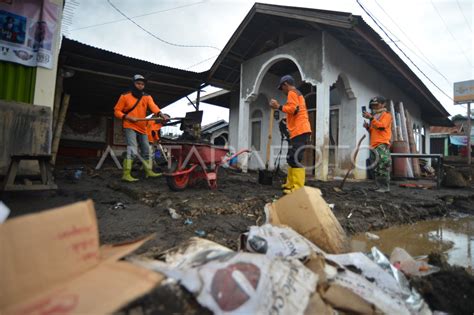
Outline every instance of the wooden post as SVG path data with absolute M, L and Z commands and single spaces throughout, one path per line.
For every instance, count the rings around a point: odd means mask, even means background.
M 469 101 L 467 104 L 467 116 L 468 122 L 467 141 L 467 164 L 470 165 L 471 163 L 471 127 L 472 129 L 471 122 L 471 104 Z
M 201 88 L 199 88 L 197 92 L 196 105 L 196 111 L 199 111 L 200 100 L 200 96 Z
M 53 112 L 52 127 L 53 132 L 56 128 L 57 123 L 60 110 L 63 88 L 63 81 L 64 79 L 58 71 L 58 75 L 57 75 L 55 91 L 54 104 Z
M 69 94 L 65 94 L 63 97 L 62 105 L 60 109 L 60 113 L 59 114 L 57 123 L 54 132 L 52 144 L 52 151 L 51 149 L 52 156 L 51 165 L 55 165 L 57 153 L 58 151 L 61 135 L 64 122 L 66 117 L 67 111 L 69 106 L 70 96 Z

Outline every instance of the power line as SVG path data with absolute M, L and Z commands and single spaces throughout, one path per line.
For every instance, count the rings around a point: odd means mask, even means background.
M 472 68 L 473 66 L 473 65 L 468 57 L 457 40 L 448 27 L 447 24 L 438 10 L 432 0 L 430 0 L 431 3 L 433 7 L 442 21 L 446 28 L 448 32 L 457 44 L 459 48 L 459 49 L 463 54 L 466 59 L 471 66 Z
M 425 60 L 421 57 L 409 47 L 409 46 L 402 42 L 402 44 L 421 60 L 425 62 L 430 68 L 436 72 L 441 76 L 450 84 L 452 84 L 452 83 L 446 76 L 441 73 L 429 59 L 422 51 L 410 38 L 404 31 L 383 7 L 379 4 L 377 0 L 374 1 L 377 5 L 393 23 L 402 33 L 408 40 L 420 53 L 425 59 Z
M 215 55 L 211 57 L 205 59 L 201 61 L 186 68 L 186 70 L 188 70 L 199 65 L 216 57 L 220 55 L 218 54 L 216 55 Z
M 151 36 L 160 41 L 166 44 L 177 47 L 188 48 L 211 48 L 220 51 L 222 50 L 214 46 L 206 45 L 193 45 L 179 44 L 171 42 L 170 42 L 159 37 L 146 29 L 134 21 L 124 13 L 111 2 L 111 0 L 107 0 L 107 1 L 114 9 L 128 20 L 134 24 L 139 28 Z
M 428 77 L 412 60 L 394 41 L 393 43 L 408 60 L 420 71 L 426 79 L 427 79 L 441 92 L 446 96 L 452 100 L 454 99 L 445 92 Z M 389 35 L 387 33 L 376 21 L 372 16 L 366 9 L 359 1 L 360 0 L 356 0 L 357 3 L 363 10 L 374 22 L 382 31 L 389 39 L 393 41 Z
M 141 17 L 152 15 L 156 14 L 170 11 L 183 8 L 192 6 L 200 4 L 206 2 L 204 1 L 201 1 L 193 3 L 184 5 L 171 8 L 163 10 L 155 11 L 144 14 L 134 16 L 130 17 L 131 19 Z M 74 31 L 86 29 L 101 26 L 115 23 L 128 20 L 128 18 L 122 18 L 124 19 L 120 19 L 112 21 L 92 25 L 76 28 L 69 31 Z
M 461 14 L 462 14 L 467 25 L 471 32 L 472 34 L 472 31 L 473 33 L 472 28 L 469 22 L 462 9 L 460 5 L 459 0 L 456 0 L 459 10 L 460 8 Z

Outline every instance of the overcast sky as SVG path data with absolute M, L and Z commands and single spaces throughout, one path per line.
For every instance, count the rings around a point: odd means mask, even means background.
M 68 37 L 84 43 L 128 56 L 167 66 L 201 72 L 209 69 L 219 53 L 219 49 L 223 48 L 254 3 L 246 0 L 110 0 L 115 6 L 134 21 L 153 35 L 149 34 L 125 18 L 105 0 L 72 0 L 69 4 L 78 3 L 71 23 L 64 28 Z M 438 87 L 451 97 L 453 93 L 453 82 L 474 79 L 474 47 L 473 32 L 474 0 L 359 0 L 363 5 L 378 19 L 395 42 Z M 259 2 L 348 12 L 362 16 L 367 23 L 372 26 L 407 63 L 451 114 L 465 113 L 466 105 L 452 105 L 452 101 L 422 75 L 397 49 L 359 6 L 355 0 L 281 0 L 265 1 Z M 203 123 L 228 118 L 228 110 L 209 105 L 202 107 L 205 111 Z M 175 116 L 191 110 L 186 101 L 179 101 L 164 110 Z M 179 47 L 168 44 L 163 41 L 179 45 L 208 47 Z M 213 88 L 206 88 L 206 92 L 213 92 Z

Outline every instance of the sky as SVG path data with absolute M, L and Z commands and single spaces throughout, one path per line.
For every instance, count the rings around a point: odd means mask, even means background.
M 71 0 L 66 4 L 74 9 L 72 19 L 62 27 L 66 37 L 97 47 L 128 56 L 166 66 L 199 72 L 208 70 L 253 5 L 255 1 L 243 0 Z M 466 114 L 466 105 L 453 105 L 452 96 L 454 82 L 474 79 L 474 41 L 473 34 L 474 0 L 358 0 L 389 34 L 391 40 L 384 34 L 358 4 L 356 0 L 276 0 L 268 1 L 262 0 L 258 2 L 347 12 L 361 16 L 378 33 L 421 79 L 451 115 Z M 200 108 L 204 110 L 203 124 L 222 119 L 228 120 L 228 109 L 202 104 Z M 173 116 L 181 116 L 187 111 L 194 109 L 185 98 L 167 107 L 163 110 Z M 401 53 L 395 45 L 399 46 L 416 65 L 418 69 Z M 206 87 L 204 95 L 217 90 L 212 87 Z M 132 22 L 126 19 L 119 11 L 134 21 Z

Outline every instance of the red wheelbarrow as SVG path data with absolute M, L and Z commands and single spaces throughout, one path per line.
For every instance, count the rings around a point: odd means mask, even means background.
M 174 191 L 182 191 L 188 186 L 194 185 L 196 181 L 202 179 L 206 180 L 210 189 L 217 189 L 217 174 L 219 167 L 239 155 L 246 152 L 250 152 L 247 148 L 239 151 L 232 156 L 227 157 L 229 150 L 225 148 L 209 144 L 177 142 L 175 143 L 166 143 L 165 145 L 171 158 L 168 163 L 169 171 L 165 173 L 167 183 L 170 189 Z

